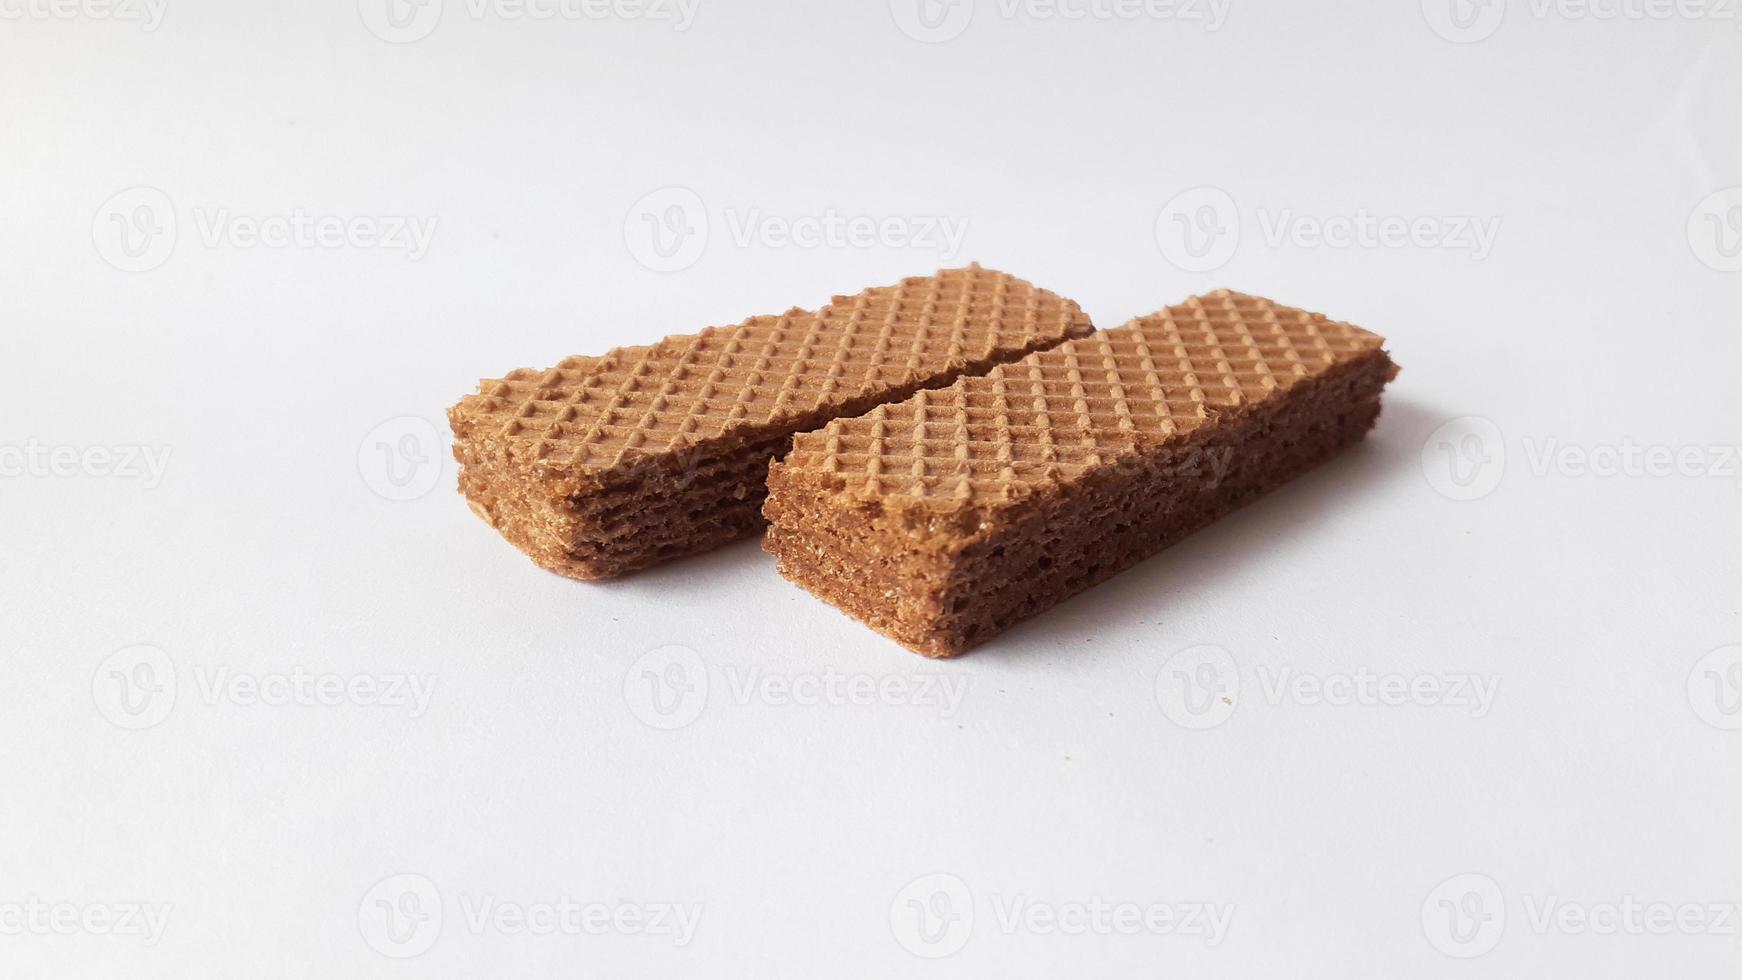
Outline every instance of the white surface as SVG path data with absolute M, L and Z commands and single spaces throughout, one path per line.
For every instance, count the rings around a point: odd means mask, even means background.
M 3 0 L 0 27 L 0 436 L 12 473 L 0 481 L 0 974 L 11 977 L 935 976 L 1736 977 L 1742 918 L 1603 936 L 1563 918 L 1630 901 L 1702 908 L 1741 902 L 1742 651 L 1738 582 L 1741 474 L 1601 477 L 1537 460 L 1550 447 L 1692 447 L 1703 472 L 1738 432 L 1738 241 L 1742 178 L 1742 37 L 1733 18 L 1611 19 L 1522 3 L 1477 9 L 1461 34 L 1434 4 L 1233 2 L 1219 31 L 1176 19 L 1064 19 L 982 0 L 965 26 L 948 7 L 933 34 L 884 2 L 702 2 L 688 30 L 633 17 L 522 19 L 448 0 L 439 23 L 394 32 L 373 6 L 170 1 L 155 29 L 93 16 L 105 6 Z M 754 542 L 604 586 L 542 574 L 469 514 L 427 426 L 482 376 L 784 308 L 973 258 L 1076 297 L 1104 327 L 1220 284 L 1263 293 L 1381 331 L 1405 368 L 1372 441 L 1312 477 L 954 663 L 915 658 L 781 580 Z M 476 913 L 561 901 L 701 907 L 693 934 L 515 934 Z M 1008 914 L 1019 901 L 1054 911 L 1096 899 L 1138 907 L 1232 906 L 1226 934 L 1052 935 Z M 1499 221 L 1488 255 L 1454 247 L 1326 247 L 1266 233 L 1362 212 L 1406 219 Z M 235 222 L 297 213 L 436 222 L 426 255 L 349 243 L 248 247 Z M 414 676 L 435 686 L 424 710 L 365 703 L 263 705 L 213 685 L 300 671 L 354 680 Z M 1363 671 L 1427 685 L 1473 676 L 1498 687 L 1490 705 L 1318 704 L 1267 685 L 1283 670 L 1315 684 Z M 28 447 L 146 447 L 171 454 L 161 480 L 113 474 L 94 456 L 73 477 L 15 472 Z M 783 248 L 764 218 L 894 218 L 881 244 Z M 37 901 L 101 917 L 137 901 L 169 914 L 156 938 L 19 918 Z M 1242 234 L 1192 273 L 1172 215 L 1231 205 Z M 890 684 L 868 704 L 788 704 L 764 685 L 831 677 Z M 709 223 L 659 274 L 642 211 Z M 177 233 L 128 258 L 115 225 L 142 205 Z M 892 237 L 930 215 L 968 223 L 959 253 Z M 1183 709 L 1184 681 L 1237 674 L 1233 708 Z M 378 446 L 401 440 L 432 463 L 388 481 Z M 668 667 L 706 698 L 655 703 L 648 672 Z M 1506 463 L 1454 479 L 1442 442 Z M 912 909 L 953 900 L 955 926 L 922 935 Z M 390 933 L 377 900 L 440 913 Z M 120 701 L 136 661 L 162 690 Z M 1441 901 L 1490 916 L 1457 926 Z

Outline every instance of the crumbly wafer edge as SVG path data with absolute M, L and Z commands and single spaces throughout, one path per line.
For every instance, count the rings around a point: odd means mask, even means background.
M 460 488 L 475 513 L 543 568 L 579 580 L 609 579 L 672 558 L 709 549 L 759 532 L 765 525 L 761 510 L 769 461 L 784 455 L 797 433 L 913 395 L 916 391 L 941 387 L 1094 331 L 1078 304 L 1028 283 L 1044 301 L 1060 304 L 1069 323 L 1058 337 L 1038 336 L 1024 344 L 958 363 L 889 390 L 804 414 L 778 425 L 746 426 L 672 451 L 625 450 L 613 468 L 603 472 L 517 452 L 517 444 L 471 410 L 492 380 L 448 411 L 461 471 Z M 709 512 L 686 537 L 682 526 L 642 548 L 614 547 L 601 537 L 628 537 L 601 526 L 587 509 L 604 501 L 619 511 Z M 575 370 L 695 339 L 701 334 L 672 337 L 646 347 L 617 349 L 600 357 L 567 358 L 561 366 Z M 694 487 L 698 473 L 725 472 L 713 482 Z M 543 373 L 527 369 L 508 374 L 507 379 L 532 379 Z M 852 296 L 836 296 L 831 303 L 851 302 Z M 911 277 L 900 285 L 910 285 L 928 277 Z
M 1328 460 L 1364 436 L 1378 421 L 1381 393 L 1398 371 L 1378 335 L 1336 322 L 1361 344 L 1353 354 L 1269 398 L 1253 403 L 1206 408 L 1201 424 L 1187 431 L 1139 439 L 1101 464 L 1066 478 L 1038 482 L 995 502 L 922 498 L 883 492 L 813 466 L 774 465 L 765 510 L 772 524 L 765 544 L 784 576 L 913 651 L 929 657 L 953 657 L 1175 543 L 1191 533 Z M 1219 442 L 1239 455 L 1225 485 L 1193 486 L 1168 464 L 1190 450 Z M 1068 523 L 1082 540 L 1053 544 L 1042 565 L 1040 542 Z M 827 439 L 827 430 L 805 438 Z

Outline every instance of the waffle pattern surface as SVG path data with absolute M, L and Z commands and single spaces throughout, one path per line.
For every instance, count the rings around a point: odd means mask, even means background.
M 605 473 L 637 456 L 669 454 L 740 432 L 763 433 L 823 412 L 928 383 L 983 362 L 1006 360 L 1093 329 L 1075 303 L 1009 275 L 972 265 L 839 298 L 817 313 L 798 310 L 666 339 L 650 346 L 620 348 L 600 357 L 573 357 L 548 370 L 519 370 L 484 384 L 452 410 L 456 431 L 492 441 L 518 462 L 573 472 Z
M 908 501 L 943 510 L 999 504 L 1023 497 L 1037 488 L 1069 482 L 1094 468 L 1200 428 L 1220 411 L 1260 402 L 1329 367 L 1382 347 L 1383 338 L 1346 323 L 1236 292 L 1218 291 L 972 377 L 798 436 L 782 466 L 794 473 L 824 476 L 855 497 Z
M 1026 356 L 1090 332 L 1093 325 L 1075 304 L 1014 277 L 973 266 L 838 298 L 817 313 L 798 310 L 589 357 L 574 357 L 549 370 L 523 370 L 487 382 L 450 411 L 462 492 L 478 515 L 540 566 L 580 580 L 608 578 L 760 532 L 769 461 L 786 453 L 795 434 Z

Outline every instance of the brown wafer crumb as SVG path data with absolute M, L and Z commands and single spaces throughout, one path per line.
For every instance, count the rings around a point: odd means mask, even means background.
M 476 513 L 544 568 L 578 579 L 605 579 L 679 555 L 695 553 L 759 531 L 768 461 L 785 453 L 795 433 L 939 386 L 1090 332 L 1093 326 L 1075 303 L 1016 278 L 974 265 L 837 298 L 816 313 L 797 309 L 592 357 L 573 357 L 546 371 L 523 369 L 483 383 L 449 412 L 461 472 L 460 487 Z
M 1258 298 L 1222 290 L 1050 350 L 799 436 L 790 454 L 772 467 L 765 511 L 772 525 L 765 543 L 785 576 L 918 653 L 951 657 L 1142 560 L 1359 440 L 1377 422 L 1382 389 L 1397 372 L 1379 337 L 1356 327 Z

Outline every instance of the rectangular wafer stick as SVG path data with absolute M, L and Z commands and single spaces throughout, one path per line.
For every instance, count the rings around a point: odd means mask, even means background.
M 765 512 L 771 523 L 765 545 L 786 577 L 919 654 L 951 657 L 1109 577 L 1323 461 L 1365 435 L 1378 419 L 1381 392 L 1397 371 L 1379 337 L 1356 327 L 1258 298 L 1222 290 L 995 369 L 799 436 L 787 457 L 772 466 Z
M 1090 332 L 1091 322 L 1075 303 L 1008 275 L 974 265 L 838 298 L 816 313 L 799 309 L 592 357 L 573 357 L 549 370 L 519 370 L 487 382 L 449 411 L 462 491 L 478 514 L 542 567 L 579 580 L 608 578 L 673 557 L 699 552 L 760 531 L 768 461 L 785 453 L 795 433 L 939 386 Z

